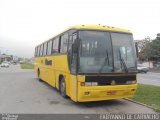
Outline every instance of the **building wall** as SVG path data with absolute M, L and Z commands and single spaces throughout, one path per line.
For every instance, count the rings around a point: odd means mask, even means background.
M 12 55 L 0 55 L 0 63 L 2 63 L 4 61 L 9 61 L 13 60 L 13 59 Z

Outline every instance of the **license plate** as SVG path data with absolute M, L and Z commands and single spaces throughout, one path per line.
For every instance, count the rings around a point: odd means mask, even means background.
M 115 95 L 116 93 L 116 91 L 107 91 L 107 95 Z

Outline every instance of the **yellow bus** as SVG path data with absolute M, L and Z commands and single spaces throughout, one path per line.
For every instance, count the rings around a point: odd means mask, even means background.
M 109 26 L 95 25 L 77 25 L 67 29 L 59 34 L 39 45 L 35 49 L 35 63 L 34 70 L 38 80 L 47 82 L 50 85 L 58 89 L 58 90 L 63 97 L 70 97 L 73 101 L 78 102 L 97 101 L 133 97 L 135 93 L 137 87 L 137 83 L 136 76 L 137 70 L 136 55 L 134 46 L 132 33 L 128 30 L 123 29 Z

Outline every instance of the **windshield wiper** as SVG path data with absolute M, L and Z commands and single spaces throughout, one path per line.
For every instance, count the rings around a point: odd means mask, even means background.
M 109 66 L 109 62 L 108 51 L 106 49 L 106 56 L 104 62 L 99 70 L 98 74 L 99 72 L 99 75 L 102 71 L 107 61 Z
M 126 64 L 123 58 L 122 58 L 120 50 L 119 51 L 120 59 L 121 63 L 121 67 L 123 64 L 123 67 L 126 72 L 127 73 L 128 73 L 128 69 Z

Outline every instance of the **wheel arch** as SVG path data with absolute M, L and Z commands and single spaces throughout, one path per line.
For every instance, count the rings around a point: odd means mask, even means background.
M 63 77 L 65 81 L 65 76 L 62 74 L 60 74 L 58 80 L 58 91 L 60 88 L 60 83 L 62 79 Z

